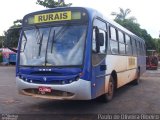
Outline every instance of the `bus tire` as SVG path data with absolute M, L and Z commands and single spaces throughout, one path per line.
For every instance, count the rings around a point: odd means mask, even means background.
M 114 96 L 115 90 L 115 82 L 112 76 L 111 75 L 108 85 L 108 93 L 105 93 L 102 97 L 102 101 L 104 102 L 108 102 L 112 100 Z
M 137 76 L 135 80 L 133 81 L 133 85 L 138 85 L 140 82 L 140 70 L 138 68 L 136 75 L 137 73 L 136 77 Z

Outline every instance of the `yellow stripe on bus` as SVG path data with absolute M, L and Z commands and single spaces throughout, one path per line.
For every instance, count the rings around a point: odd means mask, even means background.
M 133 68 L 136 67 L 136 58 L 134 57 L 130 57 L 129 56 L 128 61 L 129 68 Z

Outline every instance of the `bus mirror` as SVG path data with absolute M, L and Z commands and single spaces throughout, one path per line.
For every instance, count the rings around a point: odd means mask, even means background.
M 99 33 L 97 34 L 96 45 L 96 52 L 99 53 L 100 51 L 100 47 L 104 45 L 104 37 L 103 33 Z
M 104 34 L 102 33 L 98 33 L 98 36 L 99 46 L 103 46 L 104 44 Z

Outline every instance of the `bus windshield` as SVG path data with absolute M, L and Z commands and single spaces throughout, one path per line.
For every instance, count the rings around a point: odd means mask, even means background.
M 22 37 L 21 45 L 20 60 L 20 65 L 23 66 L 63 66 L 82 65 L 83 63 L 83 57 L 86 34 L 87 25 L 68 25 L 70 26 L 43 27 L 39 27 L 35 26 L 34 28 L 26 30 L 23 30 Z

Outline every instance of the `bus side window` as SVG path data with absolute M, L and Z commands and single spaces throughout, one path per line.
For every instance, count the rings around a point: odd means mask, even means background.
M 117 36 L 116 29 L 112 27 L 110 27 L 110 35 L 109 33 L 110 37 L 110 46 L 112 54 L 118 54 L 118 45 Z
M 141 55 L 141 50 L 140 43 L 141 42 L 137 41 L 137 54 L 140 55 Z
M 144 56 L 144 47 L 142 42 L 141 45 L 141 55 Z
M 135 38 L 135 45 L 136 55 L 139 56 L 138 53 L 138 42 Z
M 143 56 L 147 55 L 146 54 L 145 45 L 146 44 L 142 43 L 143 51 Z
M 136 56 L 137 56 L 137 44 L 135 39 L 132 39 L 132 43 L 133 55 Z
M 146 44 L 144 42 L 143 46 L 144 44 L 144 55 L 146 55 Z
M 120 31 L 118 31 L 118 35 L 119 45 L 119 53 L 123 55 L 125 54 L 125 45 L 124 34 Z
M 101 47 L 100 45 L 100 53 L 105 54 L 106 52 L 106 38 L 105 40 L 106 36 L 106 32 L 100 29 L 99 28 L 99 33 L 102 33 L 104 37 L 104 43 Z
M 140 55 L 143 55 L 143 51 L 142 44 L 143 43 L 139 42 L 140 48 Z
M 126 33 L 125 35 L 126 47 L 126 54 L 128 55 L 132 55 L 132 48 L 131 37 L 129 37 Z

